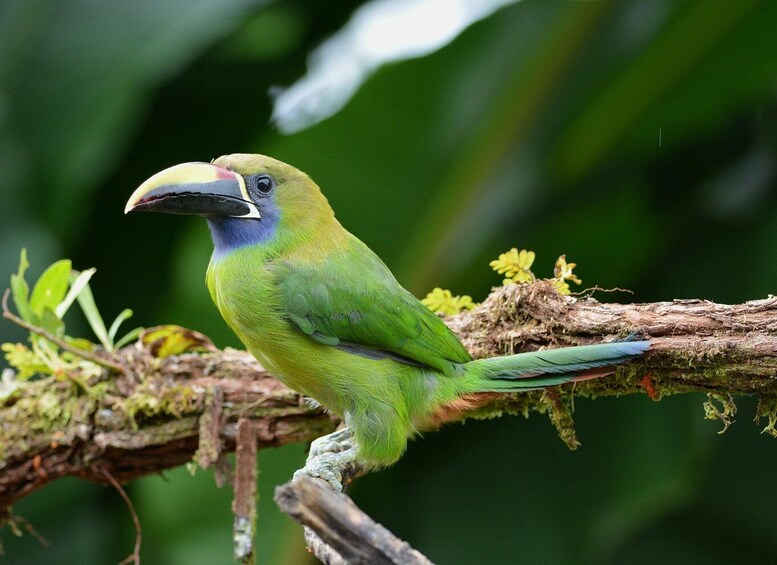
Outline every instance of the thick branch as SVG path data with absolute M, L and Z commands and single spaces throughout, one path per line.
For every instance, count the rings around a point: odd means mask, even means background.
M 159 359 L 133 346 L 118 352 L 118 360 L 133 375 L 111 375 L 86 393 L 66 381 L 48 380 L 23 383 L 0 407 L 0 510 L 52 480 L 70 475 L 105 483 L 104 468 L 121 482 L 189 462 L 199 447 L 197 460 L 205 466 L 218 461 L 221 450 L 234 450 L 236 422 L 242 417 L 254 419 L 258 448 L 309 440 L 332 431 L 338 422 L 319 409 L 308 407 L 299 396 L 270 377 L 248 354 L 232 350 Z M 475 357 L 481 357 L 551 346 L 574 345 L 620 338 L 637 331 L 653 339 L 653 349 L 636 363 L 619 368 L 615 376 L 575 385 L 575 396 L 616 395 L 647 391 L 655 398 L 664 394 L 699 391 L 724 395 L 756 393 L 772 399 L 777 395 L 777 297 L 729 306 L 694 300 L 649 304 L 603 304 L 593 300 L 558 296 L 545 282 L 496 289 L 479 308 L 448 320 Z M 557 397 L 533 393 L 521 395 L 480 395 L 441 414 L 440 424 L 474 415 L 550 410 L 563 404 Z
M 543 281 L 534 284 L 495 290 L 481 308 L 452 319 L 450 325 L 460 336 L 475 357 L 485 357 L 549 346 L 576 345 L 623 337 L 635 331 L 652 340 L 651 351 L 628 371 L 618 371 L 618 379 L 600 379 L 576 388 L 576 394 L 596 395 L 609 394 L 619 395 L 644 389 L 636 375 L 649 373 L 656 391 L 662 393 L 699 391 L 726 394 L 752 394 L 773 395 L 777 390 L 777 296 L 736 305 L 724 305 L 696 299 L 644 304 L 603 304 L 590 298 L 580 299 L 559 296 Z
M 319 409 L 310 407 L 301 397 L 267 374 L 249 354 L 229 349 L 213 354 L 189 354 L 163 359 L 154 358 L 148 352 L 131 347 L 121 352 L 123 362 L 142 378 L 139 384 L 124 376 L 96 383 L 88 395 L 72 386 L 70 381 L 48 379 L 26 383 L 8 398 L 0 409 L 0 507 L 5 509 L 17 500 L 49 482 L 65 476 L 75 476 L 98 482 L 106 482 L 102 469 L 107 469 L 118 481 L 123 482 L 184 464 L 194 458 L 203 466 L 215 464 L 218 473 L 221 450 L 234 451 L 238 419 L 252 418 L 259 448 L 309 441 L 334 430 L 339 421 Z

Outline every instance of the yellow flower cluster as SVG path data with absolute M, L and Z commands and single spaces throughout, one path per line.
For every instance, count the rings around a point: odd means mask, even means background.
M 536 279 L 530 268 L 534 261 L 536 254 L 532 251 L 522 250 L 519 252 L 515 247 L 507 252 L 500 254 L 498 259 L 490 262 L 490 266 L 500 274 L 504 274 L 506 277 L 503 282 L 504 285 L 515 283 L 527 283 Z
M 437 287 L 424 298 L 420 301 L 431 310 L 437 314 L 450 315 L 454 315 L 459 313 L 463 310 L 472 310 L 475 306 L 470 296 L 466 295 L 458 296 L 453 296 L 450 290 Z
M 535 280 L 535 275 L 531 272 L 531 267 L 535 259 L 535 252 L 523 249 L 519 252 L 515 247 L 507 252 L 500 254 L 499 258 L 490 262 L 490 266 L 500 274 L 507 276 L 503 281 L 503 286 L 517 283 L 527 283 Z M 579 284 L 583 282 L 573 273 L 576 263 L 567 263 L 565 255 L 561 255 L 557 260 L 554 267 L 554 278 L 548 279 L 560 294 L 570 294 L 569 281 Z

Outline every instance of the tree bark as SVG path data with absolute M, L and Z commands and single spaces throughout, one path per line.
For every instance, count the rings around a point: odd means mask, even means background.
M 334 430 L 339 421 L 272 378 L 249 354 L 231 349 L 203 354 L 188 353 L 161 359 L 135 344 L 118 352 L 117 360 L 126 370 L 121 373 L 106 370 L 101 380 L 84 390 L 65 378 L 24 382 L 0 404 L 0 512 L 7 513 L 13 503 L 51 481 L 70 475 L 102 483 L 106 482 L 105 470 L 122 483 L 194 460 L 204 467 L 215 465 L 218 473 L 222 452 L 234 450 L 238 420 L 252 419 L 257 448 L 309 441 Z M 725 306 L 701 300 L 680 300 L 648 304 L 605 304 L 588 297 L 561 297 L 544 280 L 531 284 L 498 288 L 477 308 L 446 320 L 475 358 L 532 350 L 621 339 L 635 332 L 653 343 L 650 351 L 637 361 L 617 368 L 613 376 L 541 392 L 503 395 L 490 394 L 474 395 L 441 411 L 438 425 L 475 416 L 547 412 L 570 448 L 577 444 L 567 401 L 571 395 L 587 397 L 644 393 L 656 400 L 668 394 L 703 391 L 722 401 L 722 409 L 710 404 L 708 415 L 726 420 L 731 394 L 758 394 L 761 398 L 757 415 L 769 419 L 765 430 L 777 436 L 777 297 Z

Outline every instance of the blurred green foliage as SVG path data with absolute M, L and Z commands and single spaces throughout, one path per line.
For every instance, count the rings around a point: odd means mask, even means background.
M 532 249 L 542 258 L 566 254 L 582 266 L 575 272 L 590 285 L 629 287 L 639 302 L 692 296 L 731 303 L 776 292 L 777 265 L 769 251 L 777 244 L 777 33 L 777 2 L 747 0 L 580 2 L 526 0 L 504 8 L 428 56 L 383 66 L 338 114 L 298 134 L 283 137 L 269 123 L 271 86 L 291 84 L 305 73 L 308 52 L 346 23 L 360 1 L 178 0 L 142 3 L 87 0 L 5 0 L 0 9 L 0 273 L 14 273 L 20 247 L 28 247 L 34 276 L 55 259 L 69 257 L 77 270 L 96 265 L 95 300 L 111 318 L 130 305 L 143 326 L 172 322 L 204 332 L 220 346 L 238 345 L 211 305 L 202 280 L 210 249 L 206 227 L 198 219 L 122 215 L 123 203 L 139 182 L 165 166 L 239 151 L 268 153 L 309 172 L 323 188 L 343 224 L 379 253 L 405 284 L 420 297 L 436 285 L 481 300 L 498 281 L 487 262 L 509 247 Z M 777 497 L 772 478 L 777 459 L 775 444 L 748 422 L 755 403 L 742 399 L 737 421 L 723 437 L 703 418 L 702 397 L 668 398 L 659 403 L 637 397 L 577 403 L 576 421 L 583 448 L 569 453 L 543 417 L 468 423 L 413 442 L 406 457 L 392 469 L 363 478 L 351 491 L 363 508 L 439 563 L 613 563 L 777 561 Z M 135 536 L 125 506 L 113 490 L 68 480 L 50 486 L 15 507 L 52 543 L 46 550 L 32 537 L 0 537 L 12 563 L 116 563 L 130 551 Z M 216 490 L 210 474 L 178 470 L 128 486 L 144 527 L 144 563 L 227 563 L 230 558 L 229 490 Z M 260 453 L 260 561 L 275 564 L 308 562 L 299 530 L 271 504 L 271 491 L 305 458 L 302 445 Z M 0 324 L 0 342 L 23 340 L 20 330 Z

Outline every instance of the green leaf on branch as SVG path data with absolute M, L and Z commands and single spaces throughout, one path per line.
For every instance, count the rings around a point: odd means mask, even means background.
M 44 315 L 44 311 L 48 309 L 54 316 L 54 311 L 65 298 L 68 288 L 72 265 L 70 260 L 60 260 L 48 267 L 40 277 L 33 288 L 29 303 L 31 311 L 40 318 Z
M 33 322 L 33 315 L 29 303 L 29 286 L 25 279 L 25 273 L 29 266 L 27 258 L 26 249 L 22 248 L 20 256 L 20 263 L 17 273 L 11 275 L 10 285 L 13 299 L 17 310 L 21 318 L 29 322 Z
M 62 302 L 60 302 L 55 311 L 58 317 L 63 318 L 65 314 L 77 297 L 82 291 L 96 271 L 95 267 L 79 273 L 75 271 L 71 274 L 70 281 L 70 289 Z
M 65 334 L 65 326 L 63 321 L 56 315 L 54 311 L 46 307 L 38 319 L 40 327 L 57 337 L 63 337 Z
M 122 323 L 133 315 L 133 311 L 130 309 L 124 309 L 112 323 L 108 332 L 108 336 L 114 349 L 117 349 L 138 338 L 144 328 L 140 327 L 136 327 L 121 338 L 116 341 L 116 337 L 118 330 Z
M 113 349 L 105 324 L 102 317 L 99 312 L 89 285 L 87 283 L 76 297 L 84 313 L 91 328 L 104 348 L 108 351 L 112 351 Z
M 195 331 L 175 325 L 161 325 L 143 330 L 140 340 L 144 347 L 154 356 L 160 358 L 184 353 L 197 351 L 204 352 L 216 350 L 215 346 L 207 336 Z
M 137 327 L 132 330 L 126 334 L 114 344 L 115 349 L 118 349 L 137 339 L 144 330 L 145 328 L 141 327 Z

